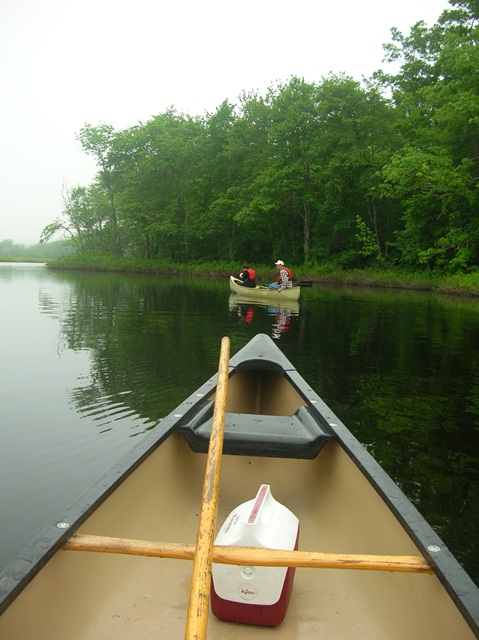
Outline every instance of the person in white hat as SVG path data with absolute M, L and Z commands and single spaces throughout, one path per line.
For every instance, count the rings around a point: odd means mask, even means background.
M 277 260 L 275 264 L 278 271 L 277 281 L 269 285 L 269 289 L 281 291 L 285 288 L 292 288 L 293 284 L 292 283 L 293 278 L 291 270 L 285 266 L 283 260 Z

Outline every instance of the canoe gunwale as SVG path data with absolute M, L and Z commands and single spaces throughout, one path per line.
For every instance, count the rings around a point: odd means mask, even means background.
M 331 428 L 335 439 L 383 499 L 416 545 L 464 617 L 475 634 L 479 639 L 479 589 L 439 536 L 392 479 L 342 422 L 340 419 L 303 378 L 270 338 L 264 334 L 257 334 L 232 360 L 231 364 L 236 364 L 237 359 L 241 361 L 240 368 L 253 365 L 264 366 L 266 361 L 275 361 L 295 388 L 302 393 L 317 417 Z
M 479 589 L 439 536 L 412 503 L 379 464 L 316 393 L 311 390 L 315 397 L 315 409 L 319 415 L 326 415 L 343 449 L 379 494 L 416 545 L 476 635 L 479 639 Z
M 98 480 L 68 507 L 25 548 L 14 561 L 7 566 L 0 574 L 0 616 L 35 576 L 63 546 L 66 542 L 91 515 L 171 434 L 177 430 L 179 418 L 177 416 L 181 411 L 185 417 L 194 410 L 200 395 L 210 395 L 216 388 L 217 374 L 215 374 L 168 415 L 128 453 L 126 454 Z
M 274 370 L 284 376 L 303 397 L 308 409 L 331 434 L 331 438 L 338 443 L 383 499 L 420 551 L 454 602 L 475 635 L 479 638 L 479 590 L 438 535 L 394 482 L 347 428 L 302 377 L 269 336 L 260 333 L 230 359 L 229 376 L 248 368 L 254 368 Z M 5 611 L 24 588 L 87 519 L 143 461 L 169 437 L 196 414 L 199 405 L 215 393 L 218 377 L 216 373 L 168 415 L 126 455 L 86 491 L 37 537 L 0 575 L 0 614 Z M 69 524 L 68 528 L 62 529 L 57 526 L 61 521 Z

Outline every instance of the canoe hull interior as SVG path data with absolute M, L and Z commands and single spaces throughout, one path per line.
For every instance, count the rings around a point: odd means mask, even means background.
M 57 553 L 0 618 L 0 637 L 10 640 L 93 639 L 156 637 L 177 638 L 184 634 L 192 566 L 188 561 L 85 552 L 62 551 Z M 367 480 L 337 443 L 328 442 L 315 460 L 280 459 L 265 457 L 223 456 L 218 516 L 219 525 L 235 506 L 253 497 L 262 482 L 270 484 L 276 498 L 299 516 L 301 530 L 300 549 L 330 552 L 389 554 L 418 554 L 415 546 Z M 282 624 L 274 630 L 276 638 L 366 638 L 373 640 L 414 638 L 431 640 L 475 637 L 434 575 L 406 574 L 372 571 L 297 569 L 288 612 Z M 129 477 L 81 527 L 81 532 L 130 538 L 195 543 L 206 455 L 192 452 L 182 434 L 173 434 Z M 207 638 L 224 638 L 232 624 L 221 621 L 209 614 Z M 234 625 L 236 638 L 256 638 L 259 632 L 256 626 Z
M 274 498 L 297 516 L 301 532 L 299 550 L 329 553 L 424 556 L 437 567 L 437 574 L 399 573 L 371 570 L 297 568 L 285 620 L 273 630 L 219 620 L 209 613 L 207 639 L 222 639 L 232 632 L 241 640 L 273 632 L 278 639 L 309 638 L 387 640 L 469 640 L 479 636 L 479 592 L 445 547 L 434 558 L 427 547 L 443 543 L 386 474 L 297 372 L 268 336 L 260 334 L 230 360 L 224 454 L 222 458 L 217 520 L 218 529 L 235 507 L 253 498 L 262 484 L 270 485 Z M 7 640 L 49 640 L 66 637 L 73 640 L 152 638 L 175 638 L 184 637 L 193 565 L 192 561 L 77 551 L 55 551 L 71 533 L 60 533 L 53 523 L 0 579 L 0 592 L 5 610 L 0 617 L 0 638 Z M 195 545 L 206 464 L 206 446 L 217 379 L 215 375 L 166 417 L 159 427 L 63 515 L 72 525 L 72 533 Z

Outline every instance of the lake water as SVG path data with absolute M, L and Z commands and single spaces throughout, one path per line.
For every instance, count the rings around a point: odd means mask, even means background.
M 300 303 L 278 308 L 242 301 L 230 293 L 227 277 L 204 281 L 198 278 L 53 271 L 41 265 L 0 264 L 0 570 L 150 429 L 217 370 L 221 337 L 230 336 L 233 355 L 257 333 L 269 333 L 301 373 L 399 485 L 444 540 L 475 581 L 479 582 L 479 301 L 405 292 L 328 288 L 317 285 L 302 291 Z

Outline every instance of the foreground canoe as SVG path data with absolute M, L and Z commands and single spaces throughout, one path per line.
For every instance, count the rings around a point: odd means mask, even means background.
M 464 640 L 479 637 L 479 590 L 428 524 L 388 476 L 304 380 L 269 337 L 259 333 L 230 360 L 217 521 L 217 529 L 237 506 L 255 497 L 260 486 L 267 484 L 276 500 L 293 512 L 300 522 L 299 550 L 278 553 L 275 562 L 297 567 L 287 613 L 279 626 L 272 628 L 226 622 L 209 613 L 206 638 L 217 639 L 233 634 L 238 639 L 262 637 L 391 640 Z M 185 634 L 192 570 L 210 432 L 215 418 L 214 398 L 220 386 L 217 373 L 162 421 L 139 445 L 53 523 L 0 576 L 0 637 L 5 640 L 179 638 Z M 215 562 L 235 562 L 246 570 L 272 560 L 266 551 L 214 548 Z M 103 550 L 107 552 L 65 550 L 65 546 Z
M 272 290 L 267 286 L 258 285 L 254 288 L 245 287 L 241 284 L 241 280 L 233 276 L 230 276 L 230 288 L 233 293 L 236 293 L 250 299 L 265 299 L 273 301 L 285 298 L 289 300 L 299 300 L 300 296 L 301 288 L 300 286 L 294 286 L 288 289 L 284 289 L 280 292 L 276 290 Z

